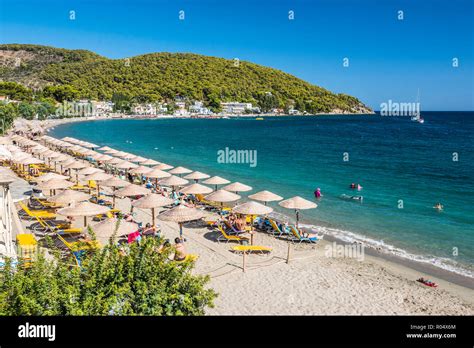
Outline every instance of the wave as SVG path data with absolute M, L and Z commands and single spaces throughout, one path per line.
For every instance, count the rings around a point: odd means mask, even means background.
M 354 232 L 321 226 L 316 226 L 312 224 L 299 223 L 300 227 L 306 228 L 318 233 L 326 235 L 330 235 L 344 242 L 351 243 L 362 243 L 366 247 L 382 252 L 406 259 L 411 261 L 423 263 L 432 265 L 441 269 L 474 279 L 474 271 L 465 268 L 455 261 L 449 258 L 437 257 L 429 255 L 424 255 L 414 254 L 407 251 L 386 243 L 382 240 L 376 240 Z

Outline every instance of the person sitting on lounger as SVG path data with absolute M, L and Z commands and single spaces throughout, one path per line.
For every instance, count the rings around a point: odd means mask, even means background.
M 174 260 L 177 261 L 183 261 L 187 258 L 186 257 L 187 254 L 184 246 L 183 240 L 178 237 L 176 238 L 175 239 L 175 253 Z
M 246 221 L 244 217 L 240 216 L 240 217 L 236 219 L 235 224 L 236 229 L 240 231 L 246 230 L 245 229 L 246 225 Z
M 163 244 L 160 245 L 157 250 L 158 253 L 162 253 L 163 251 L 171 246 L 171 244 L 169 240 L 170 239 L 166 239 Z
M 156 228 L 149 223 L 148 222 L 142 232 L 142 235 L 145 236 L 155 236 L 156 232 Z

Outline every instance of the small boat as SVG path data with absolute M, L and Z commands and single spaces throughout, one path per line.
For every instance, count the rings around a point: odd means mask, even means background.
M 411 121 L 420 123 L 421 124 L 425 123 L 424 122 L 424 120 L 421 116 L 421 113 L 418 106 L 418 109 L 415 115 L 411 117 Z M 420 95 L 419 90 L 418 88 L 417 100 L 417 104 L 421 103 L 420 102 Z
M 256 120 L 264 120 L 264 118 L 262 117 L 257 117 Z

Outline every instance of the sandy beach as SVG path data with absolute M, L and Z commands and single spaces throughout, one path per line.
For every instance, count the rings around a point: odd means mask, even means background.
M 188 252 L 199 255 L 193 272 L 197 274 L 208 274 L 211 278 L 210 286 L 220 294 L 215 302 L 215 307 L 206 312 L 210 315 L 428 315 L 474 315 L 473 290 L 422 273 L 382 258 L 365 255 L 363 262 L 350 258 L 331 258 L 326 256 L 325 251 L 330 242 L 324 240 L 316 245 L 293 245 L 290 262 L 286 263 L 288 242 L 260 233 L 255 236 L 255 244 L 269 246 L 274 250 L 268 255 L 250 255 L 247 262 L 246 273 L 242 272 L 242 256 L 234 254 L 231 249 L 234 244 L 219 243 L 215 241 L 217 234 L 215 230 L 209 228 L 202 222 L 185 224 L 184 231 Z M 173 239 L 179 235 L 178 224 L 158 220 L 164 238 Z M 144 223 L 152 221 L 150 211 L 134 208 L 135 219 Z M 421 276 L 428 277 L 439 284 L 439 288 L 430 288 L 414 281 Z M 117 207 L 126 212 L 130 210 L 131 201 L 127 198 L 117 200 Z M 27 232 L 31 222 L 21 220 Z M 82 227 L 82 219 L 78 219 L 75 226 Z M 214 216 L 209 214 L 210 220 Z

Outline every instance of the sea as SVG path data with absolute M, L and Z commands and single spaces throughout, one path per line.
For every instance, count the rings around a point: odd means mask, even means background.
M 316 202 L 319 207 L 299 212 L 303 225 L 351 242 L 358 241 L 401 257 L 430 264 L 469 277 L 474 277 L 474 112 L 423 112 L 424 124 L 411 121 L 409 117 L 385 117 L 378 115 L 347 115 L 268 117 L 261 120 L 251 117 L 220 119 L 119 119 L 64 124 L 51 130 L 50 135 L 59 138 L 69 136 L 143 156 L 175 166 L 181 166 L 252 186 L 254 190 L 241 193 L 243 202 L 249 194 L 267 189 L 287 199 L 297 195 Z M 247 150 L 256 157 L 246 163 L 231 163 L 233 158 L 222 157 L 223 152 L 231 155 L 232 151 Z M 269 203 L 275 210 L 292 217 L 294 212 L 281 207 L 276 203 Z M 323 196 L 318 200 L 314 197 L 315 188 L 320 188 Z M 362 188 L 359 192 L 350 188 L 351 183 L 361 184 Z M 438 202 L 444 206 L 443 212 L 432 208 Z M 349 199 L 353 196 L 364 196 L 362 201 Z

